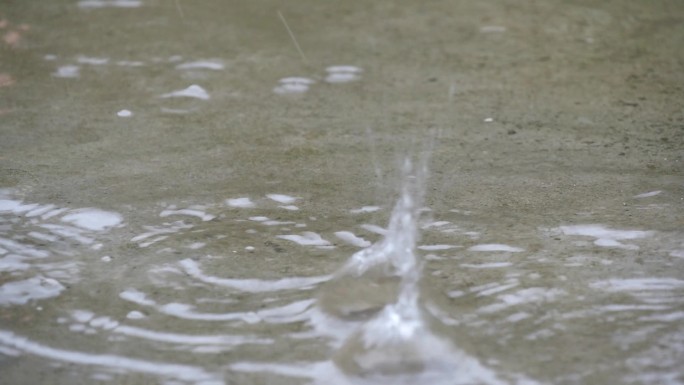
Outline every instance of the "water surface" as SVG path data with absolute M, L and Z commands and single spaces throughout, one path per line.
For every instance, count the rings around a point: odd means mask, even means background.
M 476 3 L 463 2 L 285 3 L 63 0 L 39 7 L 19 3 L 0 6 L 0 371 L 8 383 L 230 383 L 355 384 L 394 383 L 479 384 L 684 383 L 684 260 L 682 155 L 684 114 L 676 100 L 682 88 L 682 6 L 672 1 L 603 3 L 570 2 Z M 429 152 L 429 177 L 405 178 L 399 158 Z M 369 254 L 384 262 L 361 267 Z M 409 180 L 409 194 L 401 195 L 402 180 Z

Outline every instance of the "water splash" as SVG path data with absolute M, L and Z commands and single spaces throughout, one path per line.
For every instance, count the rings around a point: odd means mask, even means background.
M 350 321 L 363 321 L 376 314 L 386 305 L 396 302 L 398 298 L 402 279 L 411 273 L 419 270 L 415 251 L 418 238 L 417 224 L 424 193 L 425 166 L 414 173 L 412 162 L 407 159 L 404 163 L 402 171 L 404 178 L 401 195 L 392 212 L 387 232 L 382 240 L 354 254 L 349 260 L 320 291 L 317 304 L 322 313 L 333 317 Z
M 447 337 L 436 334 L 439 321 L 423 309 L 419 284 L 422 276 L 422 265 L 415 252 L 419 236 L 417 223 L 421 212 L 426 174 L 424 165 L 415 172 L 411 162 L 406 160 L 403 169 L 404 182 L 400 196 L 392 212 L 387 233 L 381 241 L 353 255 L 350 259 L 321 290 L 317 303 L 318 309 L 334 326 L 330 327 L 341 338 L 340 322 L 351 324 L 332 360 L 338 369 L 351 379 L 355 378 L 363 382 L 382 383 L 413 381 L 442 384 L 502 383 L 493 372 L 480 364 L 478 360 L 455 347 Z

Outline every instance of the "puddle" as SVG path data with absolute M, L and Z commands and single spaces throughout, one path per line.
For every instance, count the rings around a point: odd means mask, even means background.
M 428 382 L 438 384 L 529 384 L 546 382 L 504 352 L 484 355 L 472 346 L 483 343 L 526 349 L 531 357 L 543 357 L 545 347 L 583 330 L 615 325 L 601 339 L 605 353 L 629 350 L 628 360 L 644 371 L 627 371 L 618 376 L 627 381 L 661 377 L 678 372 L 674 363 L 658 371 L 646 370 L 653 341 L 666 341 L 682 332 L 684 283 L 676 273 L 664 274 L 656 267 L 681 245 L 674 241 L 671 251 L 652 240 L 661 238 L 660 232 L 594 224 L 538 228 L 534 237 L 548 240 L 532 251 L 521 240 L 488 237 L 484 244 L 472 239 L 473 227 L 458 212 L 436 213 L 419 208 L 423 177 L 411 177 L 388 222 L 363 223 L 378 210 L 345 208 L 339 213 L 349 219 L 347 230 L 332 226 L 307 209 L 283 210 L 281 205 L 296 203 L 309 208 L 310 202 L 295 196 L 277 193 L 229 198 L 215 203 L 161 204 L 145 224 L 129 225 L 126 218 L 134 213 L 24 202 L 6 192 L 0 202 L 0 266 L 6 280 L 0 287 L 0 307 L 41 309 L 62 297 L 74 297 L 69 287 L 93 285 L 81 272 L 105 269 L 103 263 L 121 267 L 124 259 L 147 260 L 133 276 L 122 276 L 100 306 L 85 307 L 79 301 L 51 313 L 51 320 L 75 337 L 56 346 L 43 337 L 33 339 L 29 329 L 8 326 L 0 330 L 0 352 L 10 357 L 32 356 L 70 365 L 88 375 L 121 378 L 135 374 L 188 383 L 218 383 L 234 376 L 312 383 L 367 384 Z M 637 250 L 643 250 L 663 250 L 646 261 L 656 270 L 617 275 L 613 268 Z M 76 336 L 141 351 L 124 356 L 110 355 L 107 350 L 81 351 Z M 109 244 L 105 256 L 101 251 L 103 239 L 127 233 L 136 253 L 127 258 Z M 240 360 L 224 363 L 227 373 L 218 365 L 207 365 L 191 355 L 206 357 L 244 350 Z M 317 354 L 292 360 L 284 346 L 310 346 Z M 316 254 L 307 264 L 293 270 L 288 258 Z M 337 271 L 329 259 L 346 253 L 352 256 Z M 668 355 L 682 355 L 678 345 L 667 344 Z M 574 343 L 589 347 L 596 338 L 579 338 Z M 419 217 L 425 213 L 438 217 L 419 225 Z M 161 358 L 162 351 L 172 351 L 175 359 Z M 554 255 L 560 246 L 568 256 Z M 301 224 L 307 231 L 290 232 Z M 545 277 L 551 267 L 559 273 Z M 615 250 L 608 256 L 599 250 Z
M 505 9 L 481 2 L 468 7 L 377 4 L 287 4 L 287 9 L 240 4 L 106 0 L 69 0 L 44 9 L 16 3 L 0 17 L 0 44 L 7 55 L 0 79 L 3 125 L 0 184 L 0 361 L 8 383 L 53 383 L 270 384 L 485 384 L 684 383 L 684 235 L 678 221 L 682 209 L 680 108 L 667 97 L 676 94 L 677 30 L 669 22 L 678 6 L 594 4 L 590 7 L 539 4 Z M 427 136 L 433 137 L 434 181 L 420 171 L 404 170 L 404 187 L 394 188 L 401 172 L 390 159 L 413 151 Z M 26 14 L 26 23 L 9 19 L 10 14 Z

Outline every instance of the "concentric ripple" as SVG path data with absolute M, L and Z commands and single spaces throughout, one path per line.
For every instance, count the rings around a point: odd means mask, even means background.
M 680 234 L 594 223 L 559 223 L 556 227 L 522 230 L 514 237 L 497 237 L 498 227 L 457 210 L 430 214 L 431 220 L 419 219 L 425 211 L 419 204 L 401 200 L 392 212 L 379 206 L 348 207 L 331 221 L 305 208 L 311 206 L 297 194 L 276 193 L 227 197 L 219 203 L 203 202 L 161 204 L 142 220 L 128 220 L 141 212 L 92 208 L 74 208 L 27 202 L 4 190 L 0 205 L 0 302 L 3 324 L 0 333 L 0 355 L 3 361 L 34 357 L 47 366 L 64 367 L 97 381 L 121 382 L 138 378 L 165 383 L 221 383 L 284 382 L 326 384 L 379 384 L 383 383 L 482 384 L 584 383 L 600 378 L 632 383 L 678 383 L 682 380 L 684 299 Z M 575 357 L 561 348 L 570 342 L 587 356 Z M 546 365 L 541 371 L 534 362 Z

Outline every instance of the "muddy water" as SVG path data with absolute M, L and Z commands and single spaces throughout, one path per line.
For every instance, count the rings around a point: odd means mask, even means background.
M 16 1 L 0 5 L 0 371 L 4 383 L 321 383 L 571 384 L 586 383 L 684 383 L 684 182 L 682 175 L 684 112 L 679 101 L 684 80 L 684 10 L 679 2 L 458 2 L 364 3 L 276 2 L 64 0 L 39 7 Z M 345 281 L 337 275 L 354 254 L 384 239 L 401 183 L 401 157 L 430 152 L 423 206 L 417 217 L 416 256 L 421 273 L 407 292 L 406 274 L 387 270 Z

